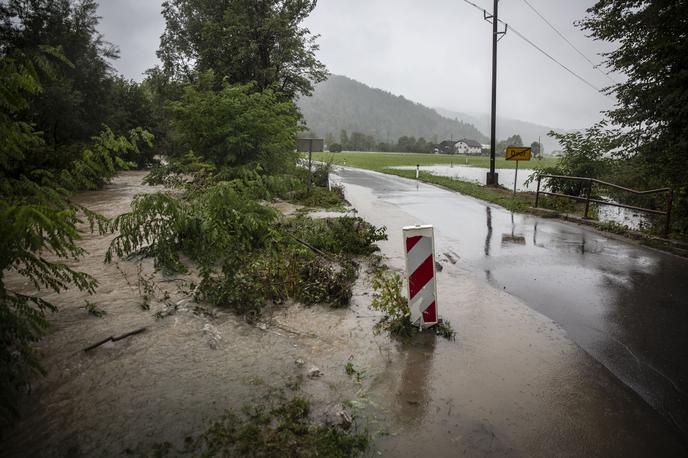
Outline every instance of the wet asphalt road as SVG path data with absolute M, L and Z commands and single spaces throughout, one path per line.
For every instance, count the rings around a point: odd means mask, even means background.
M 345 185 L 347 197 L 364 218 L 376 224 L 388 224 L 388 232 L 402 230 L 385 222 L 393 212 L 399 221 L 435 225 L 437 260 L 445 264 L 451 263 L 468 274 L 484 279 L 492 287 L 508 292 L 560 325 L 571 339 L 667 419 L 684 439 L 688 438 L 688 260 L 613 239 L 584 227 L 510 212 L 498 206 L 432 186 L 397 177 L 349 168 L 338 170 L 334 180 Z M 384 202 L 387 208 L 384 220 L 371 198 Z M 440 314 L 443 298 L 439 296 Z

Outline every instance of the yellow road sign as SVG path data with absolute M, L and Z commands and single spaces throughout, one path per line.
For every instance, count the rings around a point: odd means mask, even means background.
M 507 147 L 505 156 L 506 160 L 527 161 L 531 160 L 532 153 L 532 149 L 529 147 L 518 147 L 510 146 Z

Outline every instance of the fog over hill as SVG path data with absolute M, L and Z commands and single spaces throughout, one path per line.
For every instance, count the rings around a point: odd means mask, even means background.
M 525 145 L 529 145 L 534 141 L 538 141 L 539 136 L 546 155 L 562 148 L 557 141 L 547 135 L 549 131 L 553 131 L 562 133 L 566 130 L 541 125 L 525 121 L 508 118 L 498 117 L 497 120 L 496 132 L 498 141 L 505 139 L 515 134 L 519 134 Z M 490 114 L 473 114 L 458 112 L 440 108 L 434 108 L 440 115 L 475 125 L 480 131 L 489 134 L 490 128 Z
M 331 135 L 338 142 L 341 130 L 346 129 L 349 135 L 353 132 L 360 132 L 372 136 L 379 142 L 395 142 L 402 136 L 424 137 L 427 141 L 438 142 L 450 138 L 459 139 L 464 137 L 486 143 L 490 140 L 472 124 L 443 117 L 432 109 L 404 98 L 379 89 L 373 88 L 344 76 L 331 75 L 327 80 L 317 85 L 312 96 L 300 98 L 297 103 L 304 117 L 308 127 L 314 134 L 324 137 Z

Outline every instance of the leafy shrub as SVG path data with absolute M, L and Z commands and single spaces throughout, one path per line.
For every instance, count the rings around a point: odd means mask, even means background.
M 320 259 L 316 259 L 311 262 L 302 264 L 299 279 L 299 288 L 295 298 L 306 305 L 317 304 L 326 304 L 336 307 L 342 307 L 348 305 L 352 295 L 352 286 L 356 276 L 356 266 L 350 261 L 343 260 L 339 268 Z
M 375 327 L 376 333 L 384 329 L 394 336 L 409 337 L 415 335 L 418 330 L 411 321 L 411 312 L 406 298 L 402 292 L 402 279 L 400 275 L 389 271 L 385 269 L 379 269 L 374 274 L 371 281 L 374 290 L 373 299 L 371 303 L 370 308 L 384 313 L 384 317 Z
M 338 210 L 343 209 L 343 205 L 345 204 L 342 188 L 337 186 L 332 186 L 331 190 L 326 188 L 318 187 L 313 187 L 310 192 L 303 188 L 291 194 L 288 200 L 294 203 L 303 205 L 307 207 L 330 209 L 334 209 Z
M 331 259 L 324 259 L 312 251 L 349 256 L 370 254 L 376 250 L 374 242 L 386 238 L 384 228 L 378 229 L 359 218 L 344 217 L 325 220 L 298 219 L 281 225 L 275 225 L 276 213 L 256 199 L 270 196 L 266 189 L 271 187 L 260 174 L 227 172 L 222 177 L 236 176 L 233 180 L 215 182 L 216 178 L 209 179 L 204 186 L 187 183 L 185 194 L 156 193 L 136 196 L 131 211 L 116 218 L 112 226 L 119 231 L 105 255 L 110 262 L 113 256 L 125 257 L 135 255 L 154 258 L 155 267 L 172 272 L 184 272 L 188 269 L 181 261 L 181 253 L 198 265 L 201 280 L 196 291 L 196 298 L 244 314 L 259 314 L 266 302 L 279 303 L 291 298 L 308 305 L 318 303 L 340 306 L 348 305 L 356 272 L 355 263 L 341 256 L 335 264 Z
M 561 145 L 564 153 L 560 161 L 556 166 L 538 169 L 529 179 L 531 181 L 537 178 L 537 174 L 548 174 L 602 179 L 606 177 L 610 170 L 613 162 L 604 152 L 608 151 L 614 147 L 616 139 L 613 133 L 604 130 L 604 126 L 600 125 L 581 132 L 572 132 L 564 134 L 550 132 L 550 136 L 554 137 Z M 542 183 L 553 191 L 575 196 L 584 196 L 588 183 L 584 181 L 564 180 L 551 178 Z
M 238 190 L 241 185 L 231 182 L 221 182 L 201 192 L 193 193 L 189 199 L 180 199 L 170 194 L 162 192 L 136 196 L 132 204 L 132 210 L 117 217 L 113 222 L 113 227 L 120 233 L 112 242 L 106 254 L 106 261 L 111 262 L 113 254 L 121 257 L 135 254 L 153 258 L 156 267 L 172 272 L 186 272 L 186 267 L 180 262 L 179 253 L 183 252 L 206 268 L 222 263 L 225 258 L 233 258 L 240 252 L 262 247 L 270 237 L 272 224 L 276 215 L 273 210 L 261 205 L 255 200 L 246 198 L 245 194 Z
M 359 217 L 342 216 L 344 217 L 318 219 L 304 218 L 291 219 L 285 226 L 285 230 L 318 249 L 327 253 L 336 254 L 359 255 L 369 255 L 378 250 L 375 242 L 387 239 L 385 227 L 377 228 Z
M 402 291 L 402 277 L 384 268 L 377 270 L 374 274 L 371 281 L 374 290 L 373 299 L 369 308 L 384 313 L 384 317 L 375 326 L 374 331 L 378 333 L 383 330 L 387 331 L 393 336 L 406 338 L 414 336 L 420 329 L 411 322 L 411 312 L 407 300 Z M 454 340 L 456 334 L 449 321 L 440 319 L 438 323 L 432 327 L 436 335 L 441 336 L 449 340 Z
M 312 185 L 320 187 L 327 188 L 329 184 L 329 175 L 332 169 L 332 161 L 330 160 L 324 163 L 316 163 L 312 165 Z

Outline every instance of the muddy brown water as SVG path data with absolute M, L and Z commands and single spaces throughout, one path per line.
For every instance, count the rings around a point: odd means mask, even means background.
M 275 309 L 265 319 L 272 324 L 263 330 L 221 310 L 215 318 L 194 315 L 191 304 L 168 283 L 172 301 L 181 302 L 177 314 L 157 321 L 152 315 L 164 305 L 154 301 L 150 311 L 141 311 L 135 264 L 127 261 L 105 266 L 102 258 L 112 236 L 88 235 L 81 241 L 90 254 L 76 265 L 101 281 L 95 296 L 87 298 L 108 313 L 102 318 L 90 317 L 82 307 L 88 296 L 74 291 L 49 296 L 61 309 L 51 316 L 52 330 L 39 344 L 48 376 L 36 381 L 32 395 L 24 403 L 23 418 L 0 445 L 1 456 L 119 456 L 128 448 L 145 447 L 164 441 L 180 444 L 186 436 L 199 433 L 225 410 L 263 399 L 274 389 L 299 380 L 302 392 L 312 400 L 317 418 L 334 419 L 342 401 L 355 400 L 359 421 L 365 424 L 375 439 L 371 453 L 392 456 L 678 456 L 686 452 L 663 418 L 572 341 L 560 327 L 513 296 L 492 287 L 448 262 L 438 277 L 439 296 L 445 299 L 441 313 L 452 322 L 458 334 L 454 343 L 429 334 L 405 345 L 371 331 L 377 317 L 369 309 L 370 289 L 363 269 L 356 285 L 351 307 L 339 310 L 293 305 Z M 134 194 L 152 191 L 141 183 L 141 172 L 125 172 L 103 190 L 79 195 L 80 202 L 111 217 L 127 210 Z M 392 269 L 402 269 L 400 232 L 390 229 L 390 240 L 380 245 Z M 146 325 L 144 333 L 84 353 L 81 349 L 110 335 L 118 335 Z M 366 375 L 359 387 L 345 374 L 344 365 L 350 360 Z M 323 376 L 312 380 L 304 376 L 311 365 L 322 369 Z M 11 282 L 14 288 L 29 291 L 16 276 Z M 389 228 L 408 223 L 390 219 Z M 146 273 L 153 270 L 149 262 L 143 262 Z M 303 368 L 294 363 L 297 358 L 305 361 Z

